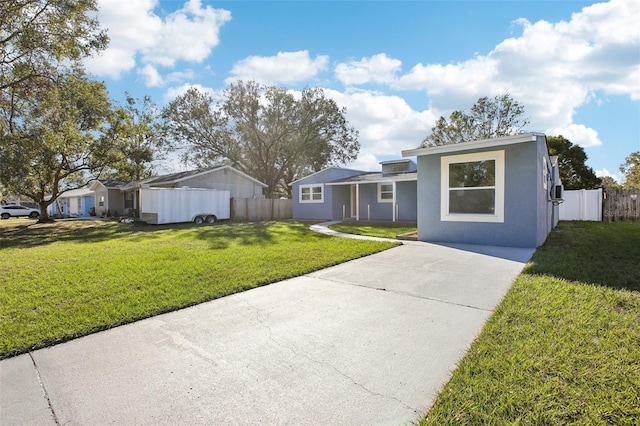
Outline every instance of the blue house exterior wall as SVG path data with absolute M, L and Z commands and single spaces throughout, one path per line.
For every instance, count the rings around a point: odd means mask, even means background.
M 76 202 L 77 197 L 65 198 L 67 197 L 60 197 L 56 202 L 52 203 L 49 207 L 49 215 L 65 215 L 69 214 L 70 209 L 69 202 Z M 93 195 L 88 195 L 81 197 L 82 199 L 81 205 L 82 209 L 78 213 L 78 217 L 89 217 L 90 215 L 89 210 L 95 206 L 95 199 Z M 58 212 L 58 206 L 59 204 L 62 211 Z
M 353 187 L 357 186 L 358 205 L 357 218 L 362 221 L 369 220 L 390 221 L 394 220 L 394 204 L 390 202 L 378 202 L 378 195 L 379 181 L 389 185 L 395 181 L 396 189 L 396 202 L 398 206 L 396 221 L 417 222 L 417 180 L 408 180 L 404 181 L 399 179 L 413 179 L 401 173 L 390 173 L 372 177 L 372 172 L 335 168 L 328 168 L 292 183 L 292 196 L 293 218 L 303 220 L 341 220 L 353 218 L 352 203 Z M 324 203 L 300 203 L 300 187 L 304 185 L 323 185 Z M 409 171 L 415 172 L 416 167 L 415 163 L 408 161 L 408 167 Z M 341 180 L 357 176 L 354 180 L 344 181 Z
M 345 185 L 339 186 L 325 185 L 326 188 L 331 188 L 332 198 L 332 215 L 329 219 L 336 220 L 342 220 L 344 214 L 344 218 L 350 217 L 351 199 L 350 187 Z
M 363 172 L 353 170 L 334 167 L 328 168 L 297 181 L 292 184 L 292 206 L 294 219 L 305 220 L 331 220 L 335 218 L 342 218 L 342 204 L 350 205 L 350 195 L 348 186 L 344 187 L 327 185 L 325 183 L 340 179 L 357 175 Z M 300 190 L 300 186 L 310 184 L 322 184 L 324 203 L 300 203 L 299 198 Z
M 393 203 L 378 203 L 378 183 L 371 184 L 360 184 L 359 189 L 360 202 L 359 207 L 359 216 L 360 220 L 368 220 L 393 221 Z M 397 220 L 403 221 L 414 222 L 417 220 L 417 181 L 398 181 L 396 184 L 396 203 L 399 207 Z
M 518 247 L 536 247 L 542 244 L 553 226 L 553 206 L 548 200 L 547 191 L 543 187 L 542 176 L 543 158 L 548 158 L 545 136 L 540 136 L 534 141 L 517 143 L 496 147 L 418 156 L 418 240 L 433 242 L 479 244 Z M 471 222 L 457 222 L 441 221 L 441 156 L 502 150 L 505 154 L 504 211 L 504 223 Z
M 360 203 L 359 206 L 359 220 L 383 220 L 392 221 L 392 203 L 378 203 L 377 196 L 378 198 L 378 186 L 375 182 L 370 184 L 361 184 L 359 188 Z
M 396 197 L 397 197 L 396 201 L 399 207 L 397 220 L 402 221 L 416 222 L 418 217 L 417 212 L 418 201 L 417 196 L 417 181 L 402 181 L 396 183 Z

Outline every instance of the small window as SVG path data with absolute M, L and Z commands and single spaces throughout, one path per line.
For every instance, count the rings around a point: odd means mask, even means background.
M 391 183 L 388 184 L 384 183 L 378 183 L 378 202 L 383 203 L 387 202 L 389 203 L 393 202 L 393 184 Z
M 549 164 L 546 157 L 543 157 L 543 173 L 542 177 L 543 189 L 547 190 L 548 188 L 548 183 L 550 174 L 549 165 Z
M 398 162 L 382 164 L 382 173 L 404 173 L 409 171 L 409 162 L 407 161 L 405 162 Z
M 441 220 L 446 221 L 504 222 L 504 151 L 494 151 L 481 153 L 446 156 L 441 158 Z
M 323 185 L 300 185 L 300 195 L 299 199 L 300 203 L 323 203 Z
M 126 209 L 130 209 L 134 208 L 134 196 L 133 192 L 130 192 L 126 193 L 124 206 Z

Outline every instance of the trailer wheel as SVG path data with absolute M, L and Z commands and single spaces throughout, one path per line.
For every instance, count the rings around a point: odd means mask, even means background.
M 204 223 L 204 218 L 201 216 L 197 216 L 194 218 L 194 222 L 199 225 Z
M 205 219 L 208 224 L 212 224 L 216 222 L 216 217 L 214 215 L 210 215 L 205 218 Z

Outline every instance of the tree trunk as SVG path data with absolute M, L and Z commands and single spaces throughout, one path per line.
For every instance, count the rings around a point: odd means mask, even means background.
M 47 208 L 51 203 L 44 200 L 42 200 L 38 202 L 38 203 L 40 211 L 40 215 L 38 220 L 37 223 L 50 223 L 55 221 L 51 218 L 48 213 Z

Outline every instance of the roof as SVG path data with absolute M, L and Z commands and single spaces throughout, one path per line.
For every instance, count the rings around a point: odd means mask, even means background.
M 413 172 L 411 172 L 396 174 L 384 174 L 380 172 L 366 172 L 362 174 L 333 181 L 325 184 L 327 185 L 337 185 L 377 183 L 384 183 L 406 181 L 417 181 L 417 172 Z
M 147 185 L 151 186 L 163 184 L 175 184 L 190 179 L 226 169 L 230 170 L 246 178 L 263 187 L 267 187 L 267 185 L 248 175 L 230 166 L 226 165 L 224 166 L 210 168 L 202 170 L 195 170 L 179 172 L 170 174 L 152 177 L 129 183 L 122 188 L 126 190 L 137 188 L 143 185 Z
M 290 183 L 289 182 L 289 186 L 291 186 L 296 183 L 307 179 L 320 173 L 322 173 L 326 171 L 331 169 L 335 169 L 349 171 L 361 173 L 367 173 L 362 171 L 353 169 L 349 169 L 336 166 L 331 166 L 325 168 L 321 170 L 305 176 Z
M 93 191 L 86 187 L 81 187 L 83 188 L 79 188 L 63 192 L 59 197 L 62 198 L 81 197 L 88 196 L 92 196 L 96 193 Z
M 538 137 L 546 135 L 540 133 L 527 133 L 497 138 L 493 138 L 460 143 L 413 149 L 402 151 L 403 157 L 430 155 L 457 152 L 478 149 L 495 147 L 527 142 L 531 142 L 536 141 Z
M 404 158 L 402 159 L 387 160 L 379 162 L 379 164 L 383 165 L 390 164 L 405 163 L 412 162 L 412 160 Z
M 99 180 L 95 180 L 89 187 L 89 189 L 94 190 L 97 185 L 100 185 L 108 189 L 120 189 L 124 186 L 128 184 L 130 182 L 125 181 L 115 180 L 105 180 L 103 181 Z

